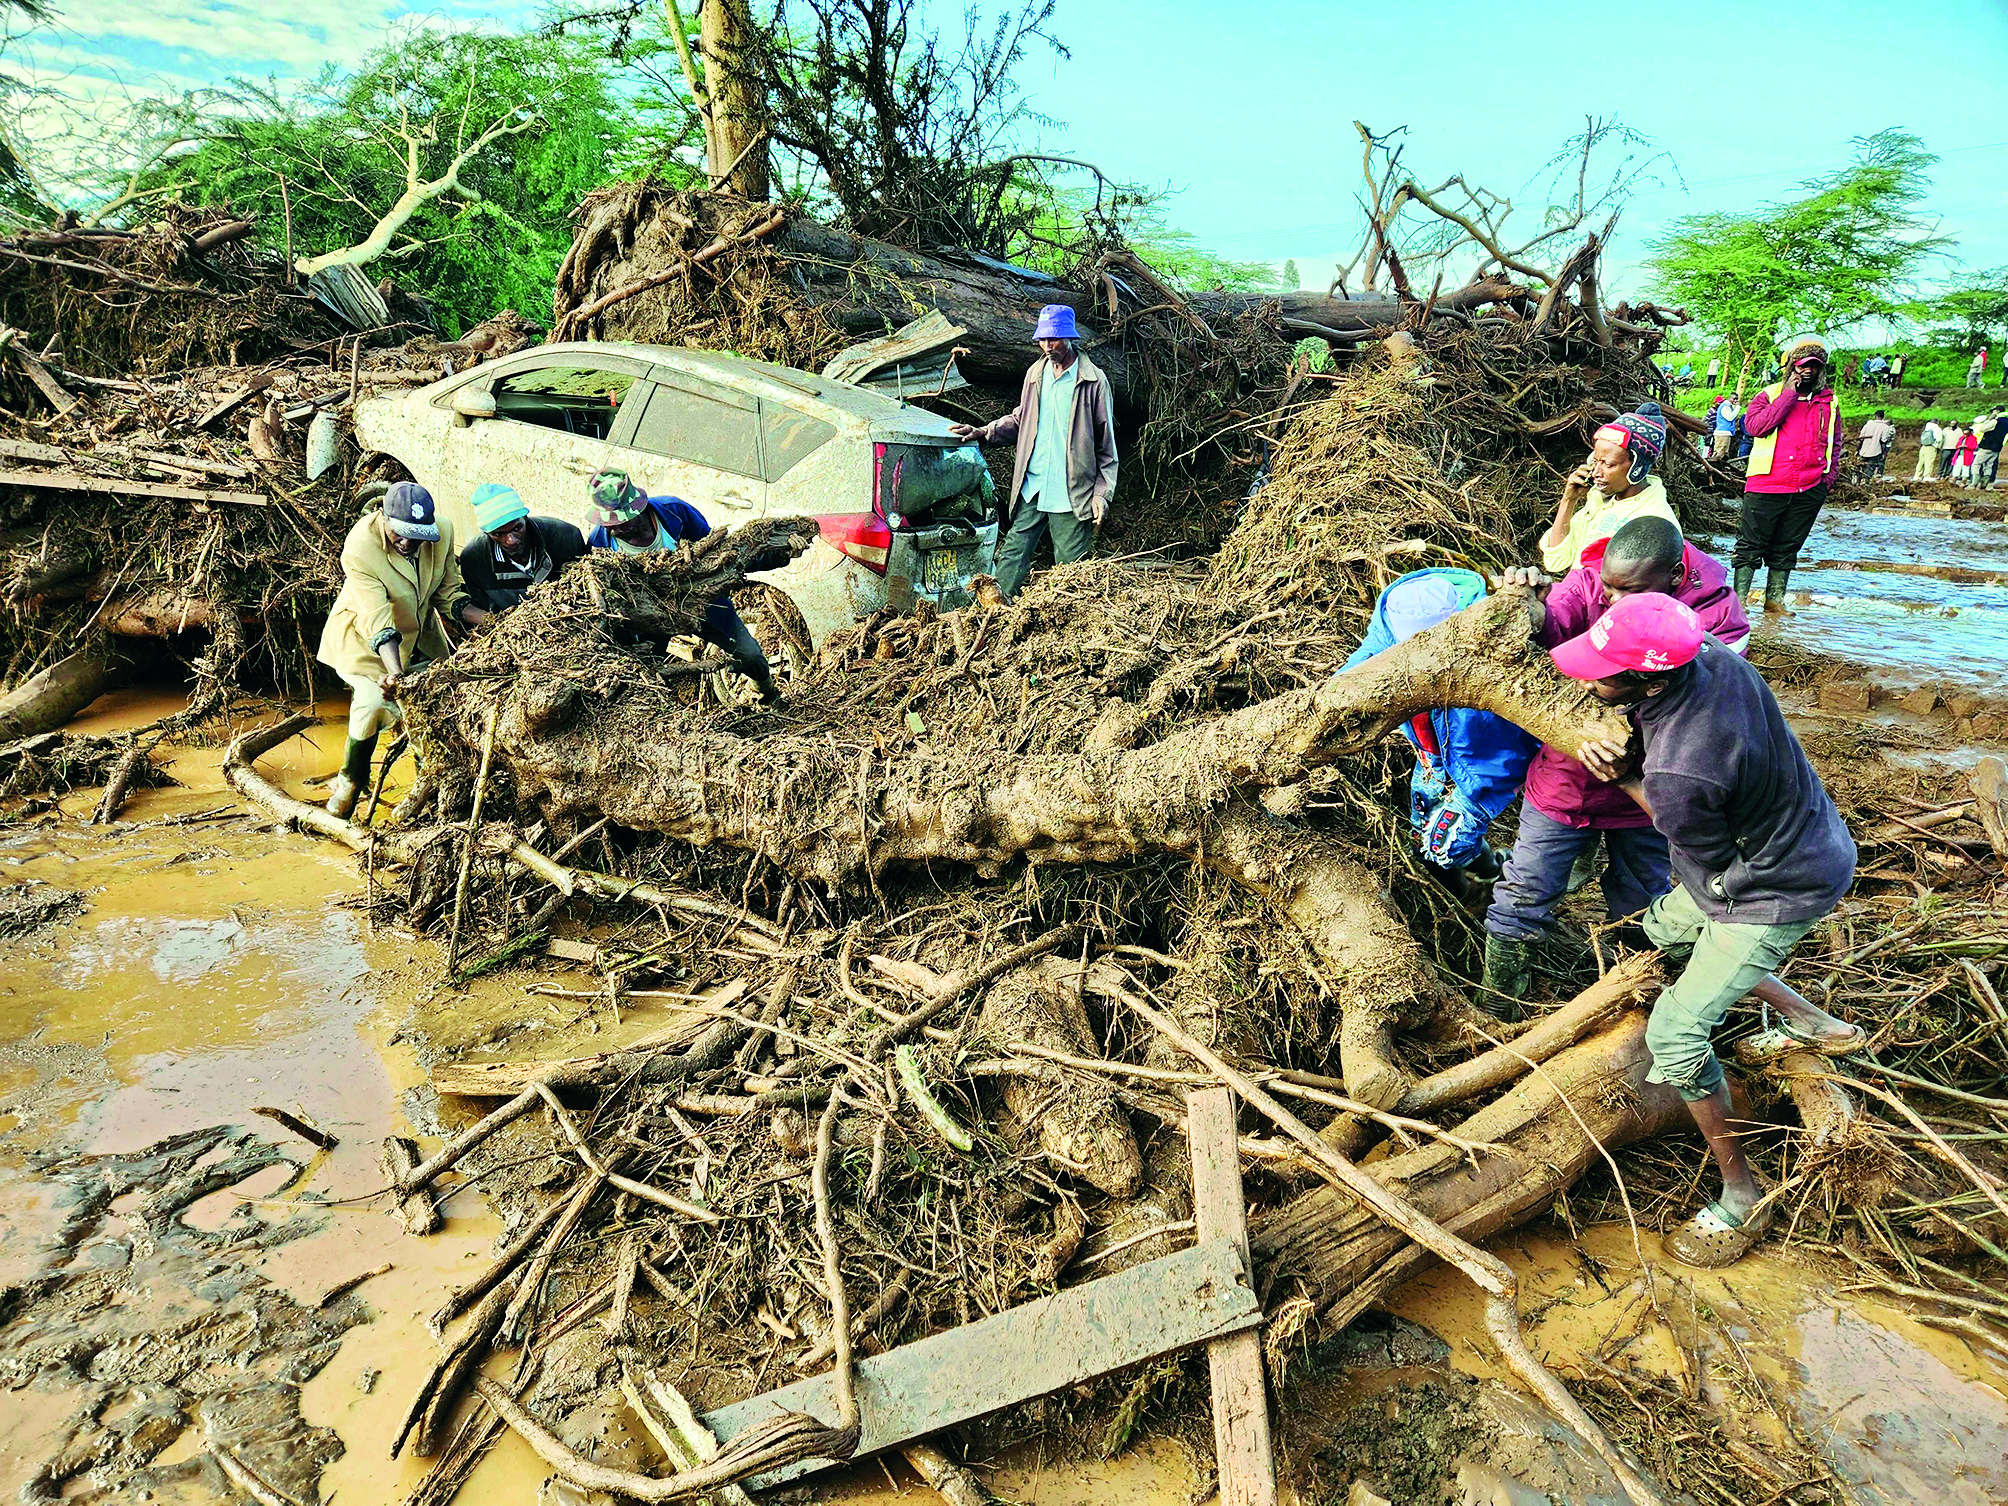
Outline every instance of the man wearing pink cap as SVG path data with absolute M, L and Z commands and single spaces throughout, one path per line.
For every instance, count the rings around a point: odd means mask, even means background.
M 1712 1268 L 1738 1260 L 1768 1227 L 1773 1213 L 1728 1122 L 1730 1095 L 1710 1038 L 1732 1004 L 1748 995 L 1780 1013 L 1781 1022 L 1740 1043 L 1739 1058 L 1754 1064 L 1800 1049 L 1835 1057 L 1864 1049 L 1866 1033 L 1818 1009 L 1774 976 L 1800 938 L 1837 905 L 1852 883 L 1857 849 L 1759 671 L 1705 632 L 1692 609 L 1668 595 L 1642 592 L 1618 601 L 1586 631 L 1550 649 L 1554 665 L 1611 704 L 1634 707 L 1642 752 L 1606 740 L 1586 744 L 1577 755 L 1592 772 L 1630 792 L 1668 842 L 1678 886 L 1648 907 L 1642 925 L 1651 944 L 1684 966 L 1654 1005 L 1646 1037 L 1653 1061 L 1648 1080 L 1673 1085 L 1686 1100 L 1723 1176 L 1723 1193 L 1666 1239 L 1666 1249 L 1683 1263 Z
M 996 583 L 1005 598 L 1014 598 L 1025 583 L 1042 536 L 1051 532 L 1056 564 L 1071 563 L 1089 556 L 1116 484 L 1117 460 L 1108 380 L 1078 348 L 1080 338 L 1072 307 L 1057 303 L 1043 307 L 1034 334 L 1043 356 L 1027 370 L 1017 408 L 985 426 L 951 425 L 956 437 L 984 444 L 1016 441 L 1013 478 L 1002 502 L 1009 529 L 997 553 Z
M 1512 1018 L 1531 986 L 1537 950 L 1550 931 L 1553 911 L 1571 887 L 1573 865 L 1593 859 L 1601 845 L 1607 858 L 1602 883 L 1607 916 L 1614 920 L 1639 912 L 1670 885 L 1667 844 L 1644 811 L 1624 791 L 1595 777 L 1568 751 L 1542 746 L 1527 771 L 1516 839 L 1486 915 L 1484 1003 L 1496 1013 Z M 1631 521 L 1584 551 L 1584 563 L 1555 584 L 1531 566 L 1507 570 L 1503 583 L 1534 591 L 1535 640 L 1549 649 L 1578 636 L 1617 602 L 1637 593 L 1662 593 L 1690 607 L 1707 630 L 1740 654 L 1748 640 L 1750 626 L 1722 565 L 1687 543 L 1676 525 L 1650 514 Z

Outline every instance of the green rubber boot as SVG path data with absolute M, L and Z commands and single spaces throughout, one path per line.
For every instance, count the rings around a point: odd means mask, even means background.
M 1754 587 L 1756 567 L 1737 567 L 1734 572 L 1734 587 L 1739 600 L 1747 601 Z
M 1772 568 L 1767 571 L 1763 610 L 1767 613 L 1777 615 L 1790 615 L 1790 609 L 1787 603 L 1787 596 L 1790 571 Z
M 1509 1021 L 1518 1020 L 1523 1015 L 1519 1005 L 1531 988 L 1536 944 L 1532 941 L 1507 938 L 1487 933 L 1485 943 L 1483 981 L 1485 991 L 1480 998 L 1481 1005 L 1498 1018 Z
M 362 792 L 369 787 L 372 761 L 378 740 L 377 733 L 366 738 L 348 740 L 343 770 L 330 781 L 326 811 L 339 818 L 346 819 L 352 814 Z

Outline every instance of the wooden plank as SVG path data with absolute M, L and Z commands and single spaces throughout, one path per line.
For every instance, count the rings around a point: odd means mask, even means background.
M 1231 1240 L 1220 1238 L 857 1362 L 853 1373 L 862 1430 L 855 1457 L 865 1457 L 1139 1362 L 1259 1325 L 1262 1310 L 1247 1280 L 1245 1262 Z M 827 1373 L 704 1414 L 703 1422 L 723 1443 L 781 1411 L 806 1412 L 835 1427 L 839 1415 L 833 1380 Z M 741 1482 L 754 1492 L 833 1465 L 829 1460 L 806 1460 Z
M 41 462 L 65 464 L 73 462 L 77 457 L 71 452 L 60 447 L 23 440 L 0 438 L 0 456 Z
M 1250 1330 L 1210 1341 L 1208 1355 L 1221 1506 L 1276 1506 L 1278 1496 L 1260 1333 Z M 1227 1240 L 1247 1265 L 1248 1254 L 1246 1209 L 1242 1189 L 1234 1099 L 1230 1090 L 1224 1086 L 1192 1090 L 1186 1096 L 1188 1138 L 1192 1163 L 1196 1239 L 1200 1241 Z
M 0 470 L 0 484 L 107 493 L 122 496 L 156 497 L 165 499 L 264 507 L 270 505 L 266 497 L 253 493 L 132 481 L 115 477 L 91 476 L 73 472 L 47 472 L 7 468 Z

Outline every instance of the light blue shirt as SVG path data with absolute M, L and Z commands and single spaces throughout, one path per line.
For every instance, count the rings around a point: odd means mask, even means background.
M 1048 359 L 1041 381 L 1039 415 L 1034 447 L 1021 492 L 1026 500 L 1035 500 L 1039 513 L 1068 513 L 1072 511 L 1067 470 L 1067 443 L 1079 367 L 1078 357 L 1062 372 L 1057 372 Z
M 642 553 L 669 550 L 673 551 L 677 546 L 676 540 L 668 536 L 661 523 L 660 518 L 656 518 L 656 536 L 649 544 L 642 546 L 633 545 L 615 536 L 610 537 L 614 552 L 619 553 Z

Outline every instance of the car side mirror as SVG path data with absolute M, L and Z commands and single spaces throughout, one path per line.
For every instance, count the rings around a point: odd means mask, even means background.
M 454 392 L 452 403 L 456 426 L 465 427 L 477 419 L 493 418 L 497 410 L 493 393 L 475 386 L 469 386 Z

